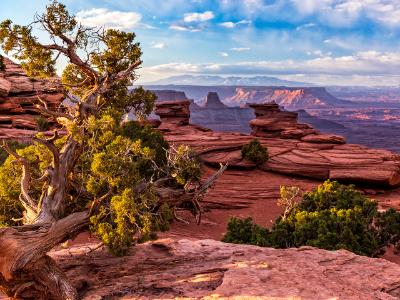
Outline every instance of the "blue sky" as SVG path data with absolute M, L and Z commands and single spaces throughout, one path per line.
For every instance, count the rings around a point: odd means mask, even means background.
M 82 23 L 92 26 L 114 27 L 135 32 L 144 52 L 144 62 L 140 82 L 146 82 L 174 75 L 189 74 L 235 75 L 240 76 L 265 75 L 320 84 L 389 85 L 400 85 L 400 0 L 223 0 L 217 1 L 203 0 L 62 0 Z M 32 20 L 34 12 L 42 12 L 48 1 L 36 0 L 1 0 L 0 9 L 0 20 L 10 18 L 17 23 L 25 24 Z

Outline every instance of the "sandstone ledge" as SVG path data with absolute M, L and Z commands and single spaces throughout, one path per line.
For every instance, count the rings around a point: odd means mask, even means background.
M 89 245 L 54 252 L 51 254 L 65 271 L 74 284 L 79 289 L 83 299 L 218 299 L 222 298 L 237 299 L 381 299 L 400 299 L 400 284 L 398 280 L 400 266 L 381 259 L 375 259 L 359 256 L 345 250 L 329 251 L 308 247 L 283 250 L 244 245 L 227 244 L 212 240 L 178 240 L 166 239 L 137 246 L 132 250 L 130 255 L 122 258 L 114 257 L 102 249 L 89 253 Z

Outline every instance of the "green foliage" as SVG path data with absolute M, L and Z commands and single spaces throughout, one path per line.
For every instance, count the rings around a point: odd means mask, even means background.
M 155 130 L 149 125 L 142 126 L 136 122 L 132 121 L 123 124 L 121 134 L 133 140 L 141 140 L 143 146 L 148 147 L 152 149 L 154 153 L 154 159 L 155 163 L 159 166 L 165 166 L 167 161 L 166 151 L 169 149 L 169 145 L 162 135 L 159 131 Z M 151 169 L 149 165 L 145 165 L 141 171 L 144 172 L 147 170 Z
M 48 49 L 43 48 L 32 34 L 32 28 L 27 26 L 14 25 L 11 20 L 4 20 L 0 25 L 0 43 L 6 55 L 16 49 L 19 49 L 14 52 L 14 57 L 22 62 L 21 64 L 27 72 L 28 76 L 39 77 L 45 77 L 54 76 L 55 72 L 55 62 L 52 58 L 52 52 Z
M 136 241 L 145 241 L 153 237 L 153 231 L 160 229 L 153 226 L 163 221 L 158 214 L 153 214 L 154 211 L 157 211 L 158 201 L 156 194 L 150 188 L 138 193 L 131 189 L 125 189 L 120 196 L 114 196 L 111 200 L 109 208 L 103 207 L 100 213 L 91 218 L 91 228 L 97 235 L 101 237 L 103 241 L 108 247 L 113 254 L 121 256 L 126 254 L 132 244 Z M 166 223 L 171 220 L 165 220 Z
M 310 192 L 304 194 L 301 202 L 290 210 L 286 218 L 280 217 L 276 220 L 271 230 L 264 229 L 252 223 L 252 219 L 240 220 L 233 218 L 228 225 L 228 231 L 223 241 L 239 243 L 248 243 L 263 246 L 270 246 L 278 248 L 297 247 L 307 245 L 329 250 L 345 249 L 361 255 L 374 256 L 381 255 L 389 244 L 398 246 L 400 239 L 400 214 L 392 209 L 382 213 L 377 211 L 377 204 L 363 195 L 352 186 L 342 185 L 336 182 L 327 181 Z
M 269 239 L 268 241 L 269 230 L 258 225 L 254 224 L 252 218 L 240 219 L 232 217 L 228 223 L 227 228 L 227 232 L 223 238 L 223 242 L 241 244 L 249 244 L 266 247 L 269 246 Z
M 0 71 L 4 71 L 5 69 L 4 59 L 2 55 L 0 55 Z
M 40 116 L 36 118 L 37 127 L 38 131 L 46 131 L 48 130 L 50 126 L 49 122 L 46 117 Z
M 0 223 L 7 225 L 15 225 L 15 223 L 10 219 L 15 218 L 17 219 L 22 217 L 23 208 L 18 200 L 20 192 L 20 182 L 22 174 L 22 168 L 19 164 L 15 163 L 15 158 L 11 156 L 8 156 L 0 167 Z M 51 160 L 51 155 L 47 148 L 41 145 L 37 144 L 30 145 L 23 148 L 21 144 L 16 143 L 10 144 L 12 147 L 9 148 L 17 149 L 16 152 L 27 159 L 31 166 L 32 176 L 39 178 L 48 165 Z M 41 186 L 32 186 L 31 192 L 32 196 L 39 197 L 41 192 Z
M 14 150 L 23 148 L 27 146 L 26 144 L 21 143 L 14 141 L 10 141 L 8 144 L 10 148 L 10 149 Z M 4 149 L 0 147 L 0 165 L 2 165 L 4 163 L 8 156 L 8 154 Z
M 259 140 L 258 139 L 254 139 L 249 143 L 243 146 L 241 151 L 242 157 L 248 160 L 253 162 L 257 165 L 260 165 L 264 163 L 269 160 L 268 150 L 260 144 Z
M 140 121 L 147 117 L 153 109 L 156 96 L 140 87 L 130 90 L 137 77 L 136 70 L 140 67 L 142 51 L 134 33 L 111 29 L 106 30 L 84 27 L 69 13 L 64 5 L 51 0 L 44 14 L 36 15 L 34 22 L 27 26 L 14 25 L 9 19 L 0 23 L 0 45 L 3 51 L 19 60 L 30 77 L 51 77 L 55 75 L 55 64 L 62 55 L 69 63 L 62 72 L 61 85 L 72 104 L 61 111 L 51 113 L 66 132 L 65 136 L 54 141 L 64 165 L 68 167 L 59 185 L 54 178 L 55 160 L 48 149 L 37 143 L 16 151 L 29 162 L 32 180 L 30 195 L 34 202 L 41 203 L 41 194 L 52 200 L 49 193 L 65 185 L 64 202 L 55 213 L 57 219 L 74 212 L 92 209 L 91 230 L 103 240 L 113 253 L 120 255 L 125 253 L 130 245 L 154 237 L 154 231 L 167 229 L 172 217 L 171 209 L 159 200 L 159 194 L 155 191 L 161 181 L 162 187 L 176 189 L 177 185 L 181 193 L 189 184 L 200 180 L 200 164 L 193 151 L 181 145 L 178 149 L 171 149 L 160 133 L 149 127 L 144 127 L 132 122 L 121 125 L 124 114 L 132 111 Z M 10 218 L 22 216 L 23 208 L 19 207 L 20 183 L 23 168 L 9 156 L 0 167 L 0 205 L 4 218 L 0 220 L 1 224 L 11 224 Z M 48 34 L 43 44 L 33 33 L 41 29 Z M 43 130 L 46 124 L 38 118 L 38 127 Z
M 168 171 L 175 180 L 176 185 L 184 186 L 187 184 L 200 181 L 201 176 L 201 166 L 200 161 L 196 153 L 187 146 L 181 145 L 176 149 L 171 147 L 168 153 Z

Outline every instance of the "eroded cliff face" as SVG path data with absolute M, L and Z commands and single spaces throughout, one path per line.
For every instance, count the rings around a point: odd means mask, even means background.
M 31 135 L 31 131 L 37 130 L 38 125 L 36 120 L 39 115 L 35 105 L 39 103 L 39 98 L 46 103 L 49 109 L 56 109 L 64 99 L 64 95 L 54 88 L 48 81 L 28 78 L 24 71 L 19 65 L 4 56 L 3 60 L 4 66 L 0 72 L 0 137 L 5 138 L 18 138 L 24 135 Z
M 331 95 L 322 87 L 299 88 L 279 87 L 272 87 L 256 88 L 252 87 L 247 88 L 243 87 L 237 87 L 235 95 L 223 100 L 232 105 L 243 105 L 247 103 L 265 103 L 274 102 L 286 108 L 291 110 L 311 108 L 318 108 L 335 107 L 348 104 L 348 102 L 337 98 Z
M 268 148 L 270 156 L 270 160 L 259 167 L 263 170 L 277 172 L 289 175 L 301 176 L 323 180 L 329 179 L 352 183 L 357 183 L 373 185 L 398 186 L 400 182 L 400 156 L 389 151 L 373 149 L 358 145 L 347 144 L 342 136 L 320 133 L 308 125 L 297 123 L 297 114 L 290 112 L 281 111 L 277 105 L 269 104 L 255 106 L 257 118 L 251 121 L 254 136 L 242 134 L 215 132 L 191 125 L 182 126 L 177 124 L 175 115 L 179 114 L 183 117 L 189 118 L 187 106 L 171 102 L 168 107 L 163 107 L 163 121 L 160 128 L 170 144 L 186 144 L 194 148 L 205 163 L 216 167 L 220 162 L 229 163 L 230 167 L 243 168 L 255 168 L 254 164 L 243 159 L 240 150 L 242 146 L 256 137 L 260 140 L 260 143 Z M 171 121 L 168 120 L 171 114 Z

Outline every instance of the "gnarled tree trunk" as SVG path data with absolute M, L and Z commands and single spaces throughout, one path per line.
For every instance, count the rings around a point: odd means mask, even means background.
M 2 291 L 11 297 L 27 299 L 78 299 L 76 289 L 71 285 L 66 277 L 51 258 L 45 254 L 53 248 L 53 247 L 74 236 L 86 228 L 89 222 L 89 217 L 88 212 L 80 212 L 72 214 L 67 217 L 53 223 L 48 223 L 19 226 L 0 229 L 0 286 Z

